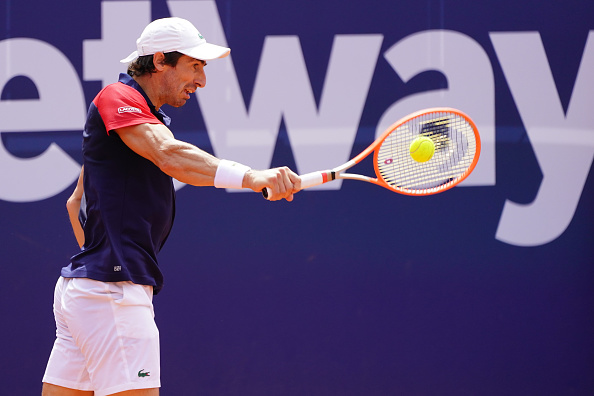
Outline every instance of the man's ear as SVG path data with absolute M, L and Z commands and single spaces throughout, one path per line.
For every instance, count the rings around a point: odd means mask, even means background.
M 165 57 L 163 52 L 156 52 L 153 56 L 153 63 L 157 71 L 162 71 L 165 65 Z

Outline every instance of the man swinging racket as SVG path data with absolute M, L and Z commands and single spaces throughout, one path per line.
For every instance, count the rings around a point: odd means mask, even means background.
M 163 18 L 150 23 L 137 41 L 137 50 L 121 62 L 129 63 L 127 74 L 121 74 L 118 82 L 103 88 L 90 105 L 83 135 L 83 168 L 76 188 L 67 205 L 74 232 L 82 249 L 62 271 L 55 289 L 54 302 L 57 336 L 43 379 L 43 396 L 108 395 L 158 395 L 160 384 L 159 335 L 154 319 L 152 297 L 162 288 L 162 277 L 156 258 L 171 230 L 175 209 L 175 199 L 172 177 L 190 185 L 224 188 L 249 188 L 258 192 L 268 188 L 274 200 L 285 199 L 289 202 L 300 188 L 300 178 L 286 167 L 257 171 L 239 163 L 219 159 L 190 144 L 175 139 L 169 128 L 170 120 L 161 109 L 162 105 L 183 106 L 197 88 L 204 88 L 206 81 L 205 71 L 206 61 L 228 56 L 230 49 L 208 43 L 189 21 L 179 18 Z

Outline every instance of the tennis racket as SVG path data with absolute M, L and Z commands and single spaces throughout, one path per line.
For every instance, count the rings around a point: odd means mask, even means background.
M 450 108 L 430 108 L 413 113 L 401 119 L 392 125 L 375 141 L 357 156 L 344 164 L 332 169 L 300 175 L 302 190 L 338 179 L 350 179 L 369 182 L 381 186 L 398 193 L 414 196 L 430 195 L 443 192 L 462 182 L 473 170 L 478 162 L 481 146 L 480 137 L 476 126 L 469 116 L 458 110 Z M 413 159 L 411 143 L 421 137 L 429 138 L 433 146 L 433 152 L 430 159 L 423 162 Z M 372 151 L 376 178 L 344 172 L 359 163 L 368 156 Z M 267 188 L 261 192 L 265 198 L 269 197 L 270 190 Z

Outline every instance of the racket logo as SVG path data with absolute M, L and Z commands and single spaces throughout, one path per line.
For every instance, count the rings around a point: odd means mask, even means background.
M 393 163 L 393 159 L 391 158 L 389 158 L 385 160 L 384 163 L 384 164 L 388 165 Z

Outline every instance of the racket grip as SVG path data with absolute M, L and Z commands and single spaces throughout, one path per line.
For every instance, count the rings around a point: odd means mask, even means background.
M 315 171 L 317 172 L 313 172 L 303 175 L 300 176 L 301 182 L 301 189 L 305 189 L 308 188 L 322 184 L 328 180 L 324 180 L 324 174 L 323 172 Z
M 323 177 L 329 172 L 323 172 L 315 171 L 317 172 L 312 172 L 304 175 L 300 175 L 301 183 L 301 190 L 322 184 L 328 181 L 328 177 Z M 267 200 L 271 195 L 271 190 L 267 187 L 262 190 L 262 194 Z

